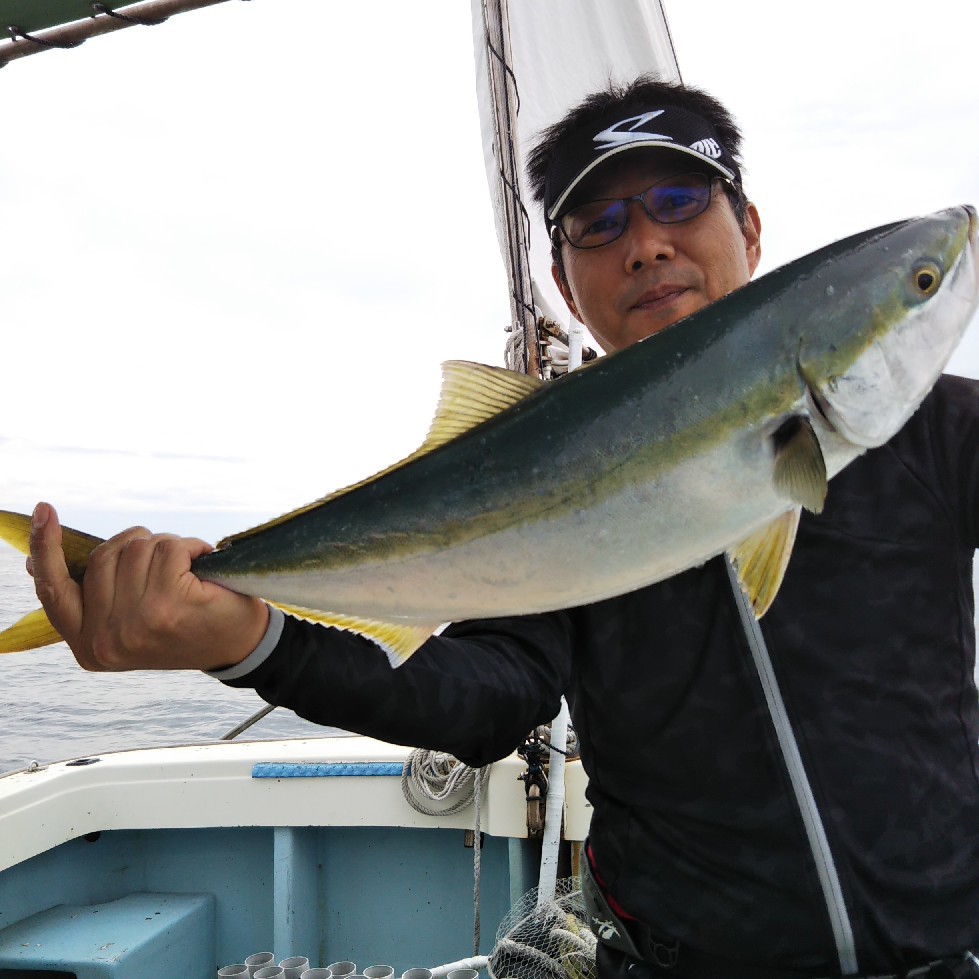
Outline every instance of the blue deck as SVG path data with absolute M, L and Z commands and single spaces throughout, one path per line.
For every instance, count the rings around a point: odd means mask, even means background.
M 0 900 L 0 979 L 48 976 L 139 979 L 196 974 L 198 967 L 188 968 L 178 948 L 192 935 L 194 944 L 205 944 L 206 977 L 219 965 L 241 961 L 251 952 L 269 950 L 279 958 L 304 953 L 314 965 L 350 958 L 362 966 L 377 963 L 393 964 L 397 975 L 412 966 L 433 966 L 472 954 L 473 908 L 473 853 L 460 830 L 377 827 L 246 827 L 227 829 L 110 831 L 70 841 L 4 871 Z M 485 836 L 481 877 L 482 953 L 490 952 L 498 923 L 530 881 L 535 858 L 526 841 Z M 127 899 L 95 914 L 89 907 Z M 135 951 L 141 944 L 154 950 L 149 959 Z

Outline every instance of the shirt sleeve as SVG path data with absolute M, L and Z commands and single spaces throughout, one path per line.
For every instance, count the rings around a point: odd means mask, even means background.
M 272 649 L 264 650 L 274 625 L 262 643 L 241 665 L 212 674 L 230 686 L 253 688 L 266 702 L 291 709 L 310 721 L 395 743 L 447 751 L 471 766 L 481 766 L 509 754 L 536 725 L 548 722 L 556 715 L 570 676 L 571 625 L 567 613 L 484 620 L 457 624 L 427 641 L 403 666 L 393 670 L 382 650 L 367 638 L 283 615 L 280 634 Z

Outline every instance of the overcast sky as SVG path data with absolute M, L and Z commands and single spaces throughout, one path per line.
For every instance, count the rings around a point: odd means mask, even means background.
M 484 176 L 476 110 L 469 3 L 459 0 L 334 5 L 308 0 L 234 0 L 151 29 L 136 28 L 13 63 L 0 72 L 3 124 L 0 158 L 0 281 L 3 287 L 0 404 L 0 507 L 27 510 L 41 497 L 57 504 L 68 522 L 105 534 L 137 521 L 212 538 L 303 503 L 376 470 L 413 449 L 425 434 L 437 397 L 440 361 L 454 357 L 500 364 L 509 306 Z M 979 33 L 979 5 L 972 1 L 825 0 L 818 4 L 666 0 L 683 80 L 715 92 L 732 108 L 745 130 L 746 183 L 763 217 L 764 271 L 840 237 L 884 222 L 979 199 L 979 108 L 974 53 Z M 979 377 L 979 330 L 974 327 L 951 367 Z

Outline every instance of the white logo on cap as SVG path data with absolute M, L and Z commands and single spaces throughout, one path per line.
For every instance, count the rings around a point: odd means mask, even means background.
M 593 137 L 597 150 L 605 150 L 633 142 L 653 139 L 674 141 L 672 137 L 667 135 L 636 130 L 666 111 L 661 109 L 624 119 L 614 124 Z
M 690 149 L 702 154 L 713 159 L 717 159 L 721 157 L 722 151 L 717 142 L 711 138 L 706 138 L 690 144 Z

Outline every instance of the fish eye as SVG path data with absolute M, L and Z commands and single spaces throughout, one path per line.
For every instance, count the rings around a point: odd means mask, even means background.
M 937 290 L 942 278 L 941 272 L 937 265 L 931 262 L 924 262 L 915 267 L 912 277 L 915 288 L 921 295 L 926 297 L 930 296 Z

